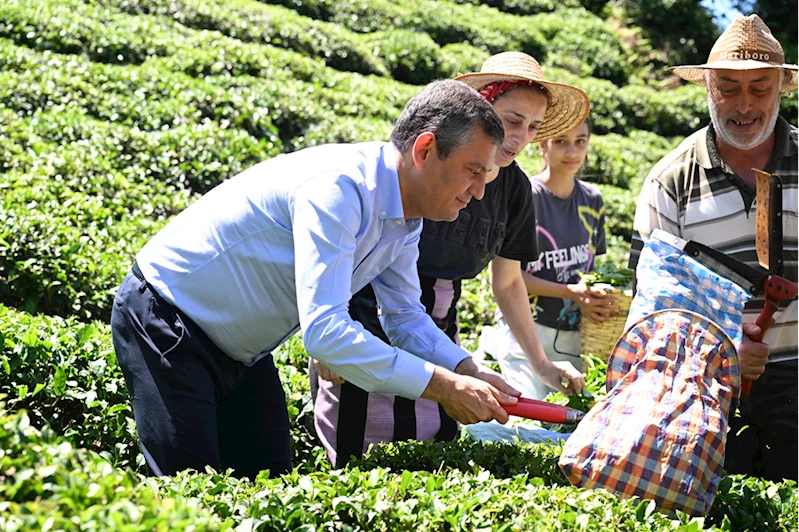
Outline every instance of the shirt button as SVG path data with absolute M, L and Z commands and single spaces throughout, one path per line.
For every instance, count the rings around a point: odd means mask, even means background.
M 384 216 L 386 215 L 386 211 L 381 211 L 381 215 Z

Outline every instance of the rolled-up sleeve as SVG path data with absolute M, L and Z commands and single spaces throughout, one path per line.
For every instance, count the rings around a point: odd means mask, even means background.
M 295 250 L 295 279 L 298 309 L 304 344 L 310 356 L 319 360 L 346 379 L 365 390 L 389 393 L 412 399 L 418 398 L 427 386 L 435 369 L 434 364 L 399 348 L 388 345 L 367 331 L 349 316 L 348 304 L 352 294 L 351 288 L 357 235 L 364 217 L 365 197 L 356 183 L 346 176 L 327 174 L 310 180 L 297 190 L 293 204 L 292 227 Z
M 407 243 L 398 257 L 391 266 L 379 275 L 372 283 L 381 311 L 381 324 L 386 334 L 393 344 L 422 358 L 452 371 L 464 359 L 471 355 L 459 347 L 442 331 L 437 327 L 420 302 L 421 292 L 416 265 L 418 254 L 418 244 L 421 227 Z

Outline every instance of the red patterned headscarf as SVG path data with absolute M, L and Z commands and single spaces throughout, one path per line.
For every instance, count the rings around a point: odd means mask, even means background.
M 517 86 L 523 86 L 540 87 L 540 85 L 534 81 L 529 81 L 525 80 L 519 81 L 508 81 L 500 80 L 488 84 L 478 91 L 488 102 L 493 103 L 496 98 L 503 93 Z

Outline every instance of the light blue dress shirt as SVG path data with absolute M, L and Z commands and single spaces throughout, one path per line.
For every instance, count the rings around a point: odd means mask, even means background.
M 389 142 L 314 147 L 264 161 L 214 188 L 171 221 L 136 255 L 140 270 L 157 292 L 195 321 L 216 345 L 232 358 L 252 366 L 301 328 L 307 352 L 349 381 L 368 391 L 392 393 L 412 399 L 421 396 L 437 364 L 451 370 L 468 355 L 437 328 L 420 303 L 420 290 L 416 265 L 422 219 L 404 220 L 396 163 L 397 151 Z M 384 343 L 349 317 L 348 304 L 353 294 L 371 281 L 380 305 L 382 325 L 393 346 Z

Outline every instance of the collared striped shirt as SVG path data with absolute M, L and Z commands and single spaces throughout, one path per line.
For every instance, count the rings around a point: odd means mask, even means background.
M 712 125 L 695 132 L 657 164 L 646 178 L 636 210 L 629 267 L 635 268 L 643 245 L 656 227 L 687 240 L 694 240 L 710 246 L 748 264 L 756 265 L 756 217 L 755 192 L 721 160 L 715 142 L 715 136 Z M 780 116 L 775 127 L 775 148 L 764 171 L 781 176 L 783 183 L 783 223 L 784 277 L 795 282 L 797 277 L 797 130 Z M 763 339 L 771 348 L 770 362 L 797 360 L 797 301 L 783 303 L 775 316 L 776 322 Z M 744 321 L 753 322 L 764 306 L 763 296 L 751 299 L 745 310 Z

